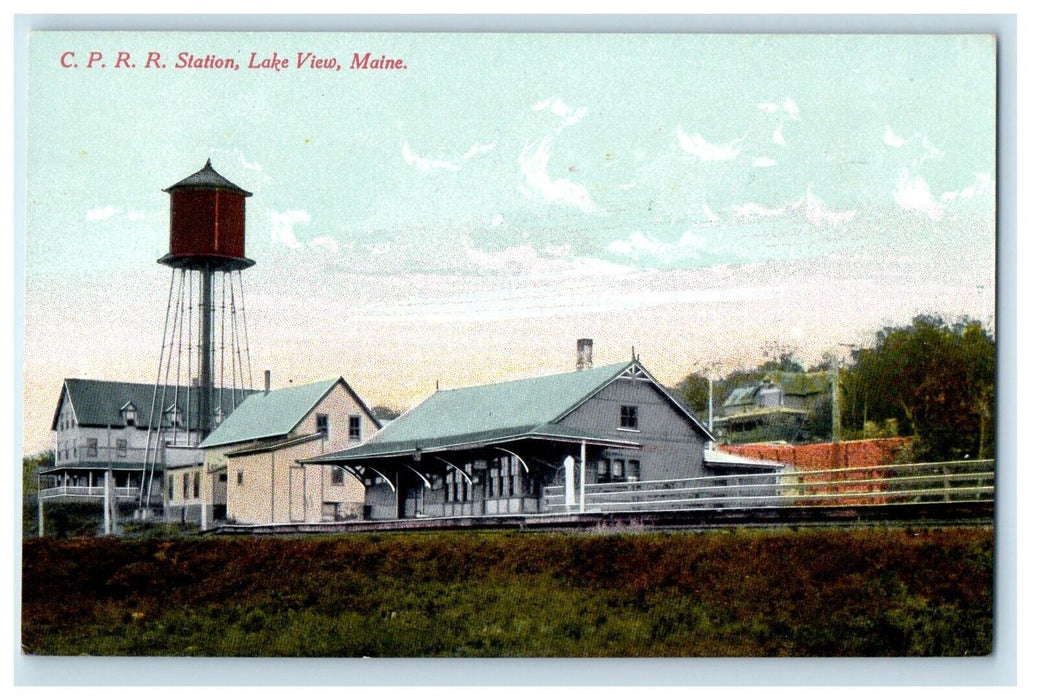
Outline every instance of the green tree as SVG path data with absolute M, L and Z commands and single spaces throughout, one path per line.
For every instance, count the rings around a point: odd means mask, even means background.
M 940 317 L 921 315 L 908 326 L 884 328 L 877 333 L 874 347 L 853 352 L 853 364 L 842 375 L 842 425 L 861 431 L 867 421 L 882 422 L 891 418 L 897 421 L 899 434 L 913 436 L 913 460 L 936 460 L 992 457 L 994 444 L 993 433 L 995 366 L 995 343 L 979 321 L 964 318 L 950 323 Z
M 698 416 L 705 419 L 708 413 L 709 397 L 709 379 L 701 374 L 693 373 L 685 377 L 673 390 L 674 395 L 686 405 Z M 715 393 L 715 402 L 718 394 Z

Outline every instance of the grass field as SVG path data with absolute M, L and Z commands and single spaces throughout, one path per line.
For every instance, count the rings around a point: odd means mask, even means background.
M 993 533 L 988 527 L 934 530 L 885 529 L 591 534 L 437 532 L 298 538 L 227 538 L 27 540 L 23 546 L 22 645 L 31 654 L 282 656 L 813 656 L 982 655 L 990 653 L 992 636 Z

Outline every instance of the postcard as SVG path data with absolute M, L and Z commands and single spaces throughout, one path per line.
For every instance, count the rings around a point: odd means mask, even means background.
M 28 43 L 21 646 L 27 656 L 358 657 L 986 657 L 993 649 L 996 293 L 996 37 L 986 34 L 775 34 L 111 32 L 35 32 Z

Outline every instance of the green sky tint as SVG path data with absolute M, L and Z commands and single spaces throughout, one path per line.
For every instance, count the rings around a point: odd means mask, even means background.
M 634 345 L 661 380 L 674 382 L 698 364 L 720 360 L 724 370 L 758 362 L 764 342 L 786 341 L 809 363 L 841 343 L 861 343 L 881 324 L 903 322 L 916 313 L 969 314 L 994 323 L 995 45 L 989 36 L 632 35 L 36 33 L 30 40 L 26 316 L 26 450 L 47 446 L 50 414 L 64 375 L 152 381 L 157 363 L 170 272 L 154 263 L 168 244 L 168 186 L 212 161 L 219 173 L 256 194 L 247 203 L 247 252 L 258 264 L 245 275 L 254 366 L 273 369 L 276 386 L 341 374 L 372 402 L 406 407 L 433 389 L 571 368 L 576 337 L 593 337 L 598 362 L 620 361 Z M 174 69 L 179 52 L 236 59 L 238 71 Z M 406 71 L 349 70 L 353 52 L 403 59 Z M 296 69 L 297 52 L 337 58 L 342 70 Z M 276 51 L 290 62 L 281 72 L 246 68 L 252 51 L 261 59 Z M 147 52 L 160 52 L 167 69 L 144 69 Z M 137 68 L 113 68 L 117 51 L 127 51 Z M 91 51 L 101 52 L 107 68 L 84 68 Z M 80 68 L 61 68 L 65 51 L 75 52 Z

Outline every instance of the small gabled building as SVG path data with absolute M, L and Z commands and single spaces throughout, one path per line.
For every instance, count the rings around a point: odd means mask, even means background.
M 200 444 L 205 454 L 203 465 L 170 470 L 167 486 L 167 517 L 172 520 L 191 520 L 206 526 L 215 521 L 242 524 L 325 522 L 360 517 L 364 487 L 346 471 L 301 464 L 302 460 L 363 443 L 378 431 L 381 425 L 362 398 L 340 377 L 320 382 L 271 390 L 253 394 Z
M 575 488 L 582 471 L 585 483 L 654 481 L 711 475 L 705 447 L 714 439 L 702 422 L 663 388 L 636 359 L 626 362 L 561 374 L 437 392 L 393 422 L 363 445 L 305 460 L 309 464 L 340 468 L 355 474 L 366 486 L 365 517 L 376 519 L 546 513 L 544 489 L 555 484 Z

